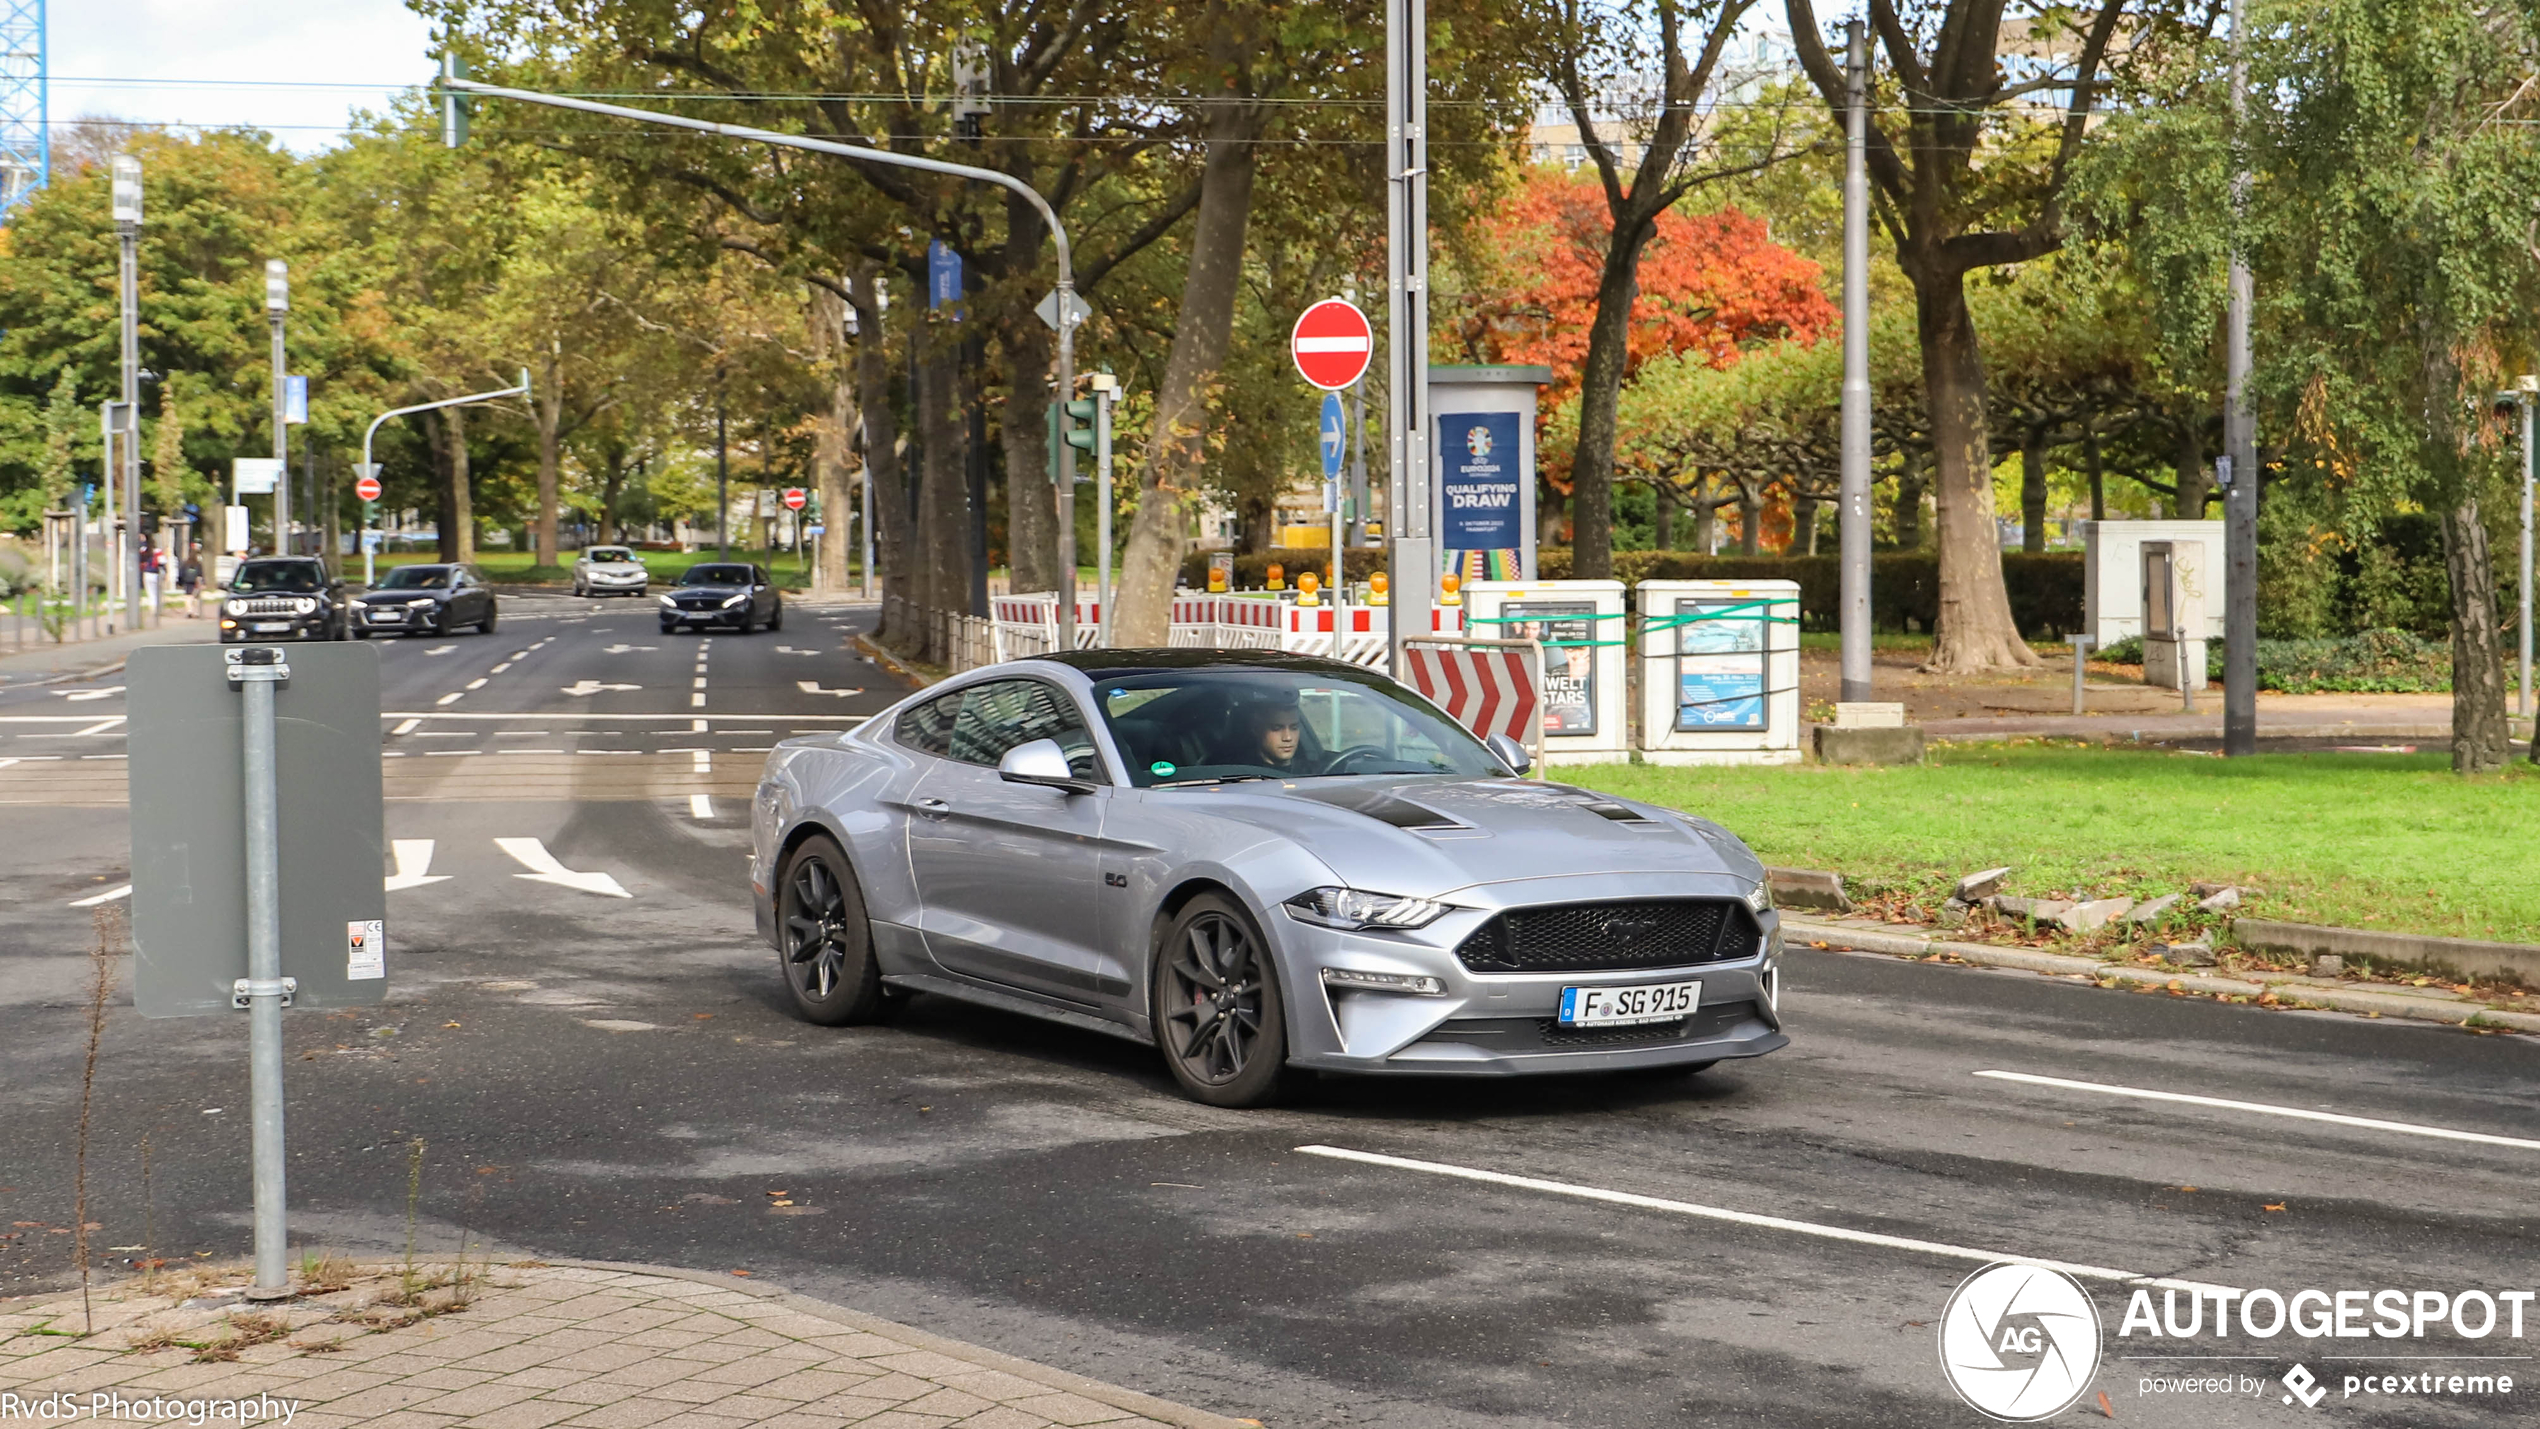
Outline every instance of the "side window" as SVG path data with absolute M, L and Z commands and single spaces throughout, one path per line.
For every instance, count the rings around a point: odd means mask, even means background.
M 1071 772 L 1080 778 L 1103 779 L 1092 738 L 1074 705 L 1061 691 L 1039 680 L 1005 680 L 982 684 L 967 691 L 952 732 L 950 758 L 993 768 L 1014 747 L 1037 740 L 1055 740 L 1068 757 Z
M 955 693 L 924 702 L 903 713 L 894 726 L 894 738 L 905 747 L 941 757 L 949 755 L 954 724 L 964 695 Z

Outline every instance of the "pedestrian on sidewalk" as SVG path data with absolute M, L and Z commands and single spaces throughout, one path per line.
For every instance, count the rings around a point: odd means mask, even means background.
M 199 544 L 190 544 L 190 549 L 179 570 L 178 583 L 183 596 L 187 620 L 199 618 L 198 592 L 202 576 L 199 554 Z

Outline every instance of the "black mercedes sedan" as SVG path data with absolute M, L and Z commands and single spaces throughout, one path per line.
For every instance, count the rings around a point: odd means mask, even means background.
M 318 558 L 302 556 L 272 556 L 249 559 L 240 564 L 220 606 L 219 631 L 223 644 L 258 639 L 340 640 L 345 637 L 350 619 L 343 582 L 332 575 Z
M 401 566 L 389 571 L 379 585 L 358 598 L 354 631 L 358 639 L 385 633 L 445 634 L 470 625 L 481 633 L 493 633 L 497 622 L 496 596 L 479 572 L 464 564 L 422 564 Z
M 767 572 L 754 564 L 718 562 L 693 565 L 681 576 L 676 586 L 658 598 L 661 633 L 670 634 L 686 625 L 703 629 L 723 624 L 745 634 L 762 625 L 769 630 L 781 629 L 783 610 L 781 593 Z

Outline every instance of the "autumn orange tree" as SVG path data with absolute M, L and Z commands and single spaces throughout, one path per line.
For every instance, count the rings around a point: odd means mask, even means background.
M 1731 207 L 1692 215 L 1672 208 L 1659 213 L 1638 262 L 1636 285 L 1623 327 L 1619 385 L 1630 382 L 1645 362 L 1662 355 L 1724 368 L 1748 348 L 1787 341 L 1811 342 L 1833 328 L 1839 314 L 1821 290 L 1819 265 L 1772 241 L 1766 223 Z M 1549 414 L 1582 395 L 1612 236 L 1611 211 L 1597 182 L 1541 166 L 1527 173 L 1510 199 L 1485 225 L 1474 248 L 1489 266 L 1452 317 L 1458 346 L 1475 361 L 1545 365 L 1553 372 L 1541 410 Z M 1571 490 L 1568 476 L 1547 475 L 1559 490 Z

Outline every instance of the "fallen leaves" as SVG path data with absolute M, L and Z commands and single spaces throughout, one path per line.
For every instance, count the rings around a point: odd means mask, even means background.
M 2287 1203 L 2280 1202 L 2263 1204 L 2262 1209 L 2267 1212 L 2281 1212 L 2287 1210 Z

